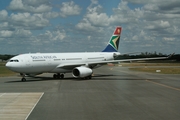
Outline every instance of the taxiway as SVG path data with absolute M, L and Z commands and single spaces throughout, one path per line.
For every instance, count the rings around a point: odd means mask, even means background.
M 65 74 L 65 79 L 61 80 L 53 79 L 51 74 L 44 74 L 35 78 L 27 78 L 27 82 L 21 82 L 19 77 L 15 76 L 9 77 L 4 77 L 0 78 L 0 119 L 11 119 L 10 116 L 14 118 L 18 117 L 9 109 L 11 112 L 4 113 L 5 107 L 13 104 L 13 106 L 19 107 L 13 100 L 17 101 L 21 99 L 17 97 L 27 96 L 28 98 L 24 98 L 23 102 L 26 108 L 26 103 L 31 102 L 32 107 L 28 107 L 27 113 L 23 113 L 23 115 L 19 115 L 19 113 L 16 113 L 21 117 L 16 119 L 41 120 L 51 120 L 49 119 L 55 120 L 57 119 L 68 120 L 117 120 L 118 119 L 129 120 L 149 119 L 156 120 L 164 119 L 162 120 L 176 120 L 180 119 L 180 75 L 169 75 L 148 73 L 140 72 L 136 72 L 128 70 L 128 67 L 110 66 L 104 66 L 94 70 L 94 77 L 90 80 L 81 80 L 75 79 L 69 74 Z M 16 97 L 8 99 L 7 94 L 17 95 Z M 39 95 L 37 96 L 34 99 L 34 95 Z M 10 101 L 4 103 L 5 100 Z M 32 96 L 28 96 L 29 94 Z

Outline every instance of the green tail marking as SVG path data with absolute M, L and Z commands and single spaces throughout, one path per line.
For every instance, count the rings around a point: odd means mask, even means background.
M 119 40 L 120 36 L 112 36 L 112 37 L 109 44 L 115 49 L 118 50 L 119 44 Z

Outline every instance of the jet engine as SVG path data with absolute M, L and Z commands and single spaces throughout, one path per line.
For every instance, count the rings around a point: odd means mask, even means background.
M 81 66 L 82 67 L 77 67 L 73 69 L 72 73 L 75 78 L 83 78 L 87 77 L 91 76 L 92 72 L 92 69 L 91 69 L 87 67 Z M 91 78 L 92 77 L 90 77 L 90 78 Z

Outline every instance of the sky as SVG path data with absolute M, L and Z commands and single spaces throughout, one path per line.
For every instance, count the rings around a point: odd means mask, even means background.
M 123 53 L 134 52 L 150 52 L 152 53 L 156 51 L 158 53 L 169 54 L 173 53 L 180 54 L 180 6 L 180 0 L 150 0 L 152 1 L 144 0 L 72 0 L 0 0 L 0 54 L 11 54 L 34 53 L 40 52 L 43 53 L 50 53 L 54 52 L 58 53 L 63 52 L 100 52 L 105 48 L 116 26 L 122 26 L 122 31 L 119 48 L 119 52 Z

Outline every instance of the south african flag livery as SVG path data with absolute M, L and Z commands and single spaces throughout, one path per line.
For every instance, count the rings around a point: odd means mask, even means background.
M 122 29 L 122 27 L 116 27 L 116 28 L 107 46 L 102 52 L 117 52 L 118 50 L 119 44 L 120 36 Z

